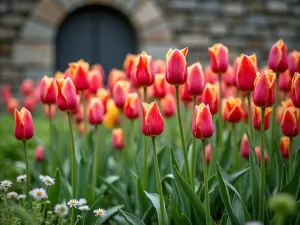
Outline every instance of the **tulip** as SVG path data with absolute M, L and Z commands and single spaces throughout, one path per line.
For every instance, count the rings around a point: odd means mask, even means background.
M 6 103 L 7 105 L 8 101 L 12 98 L 11 86 L 9 85 L 3 85 L 1 88 L 1 92 L 2 98 L 5 104 Z
M 154 82 L 154 75 L 155 77 L 154 66 L 152 61 L 152 57 L 145 52 L 143 51 L 137 58 L 134 65 L 133 72 L 134 80 L 134 84 L 138 87 L 144 87 L 151 86 Z
M 219 74 L 219 75 L 226 72 L 228 65 L 228 48 L 222 44 L 220 43 L 216 44 L 215 43 L 212 47 L 208 48 L 208 51 L 210 55 L 210 64 L 213 72 Z
M 290 154 L 290 138 L 285 136 L 283 137 L 281 137 L 280 142 L 280 151 L 281 155 L 283 158 L 288 159 Z
M 230 97 L 226 100 L 225 99 L 224 112 L 224 119 L 232 123 L 236 123 L 240 121 L 243 117 L 243 112 L 241 103 L 241 99 L 240 98 L 236 98 Z
M 120 128 L 115 128 L 117 129 L 113 129 L 112 134 L 112 143 L 115 149 L 120 150 L 124 148 L 124 133 L 122 129 Z
M 139 97 L 137 93 L 129 93 L 131 94 L 127 94 L 127 95 L 123 110 L 124 111 L 124 115 L 129 119 L 135 119 L 139 117 L 140 113 L 140 101 Z
M 167 54 L 166 57 L 166 79 L 169 84 L 176 85 L 180 85 L 185 83 L 187 79 L 187 75 L 188 71 L 187 70 L 187 66 L 186 57 L 188 52 L 188 48 L 185 48 L 181 50 L 176 49 L 174 50 L 170 49 Z
M 135 62 L 137 56 L 132 54 L 127 54 L 124 62 L 123 65 L 124 72 L 126 73 L 128 79 L 130 80 L 132 75 Z
M 93 71 L 99 71 L 97 72 L 101 75 L 101 79 L 103 83 L 105 80 L 105 72 L 101 64 L 94 64 L 91 69 Z
M 112 69 L 109 74 L 108 79 L 108 87 L 111 92 L 112 92 L 114 86 L 116 82 L 121 80 L 125 80 L 127 79 L 126 75 L 123 70 Z
M 261 149 L 258 145 L 256 148 L 255 146 L 255 151 L 259 164 L 261 161 Z M 267 162 L 268 160 L 268 156 L 266 152 L 264 152 L 264 161 Z
M 204 71 L 205 77 L 205 83 L 209 83 L 214 84 L 218 81 L 218 76 L 217 74 L 213 72 L 210 66 L 207 66 Z
M 294 51 L 290 53 L 288 59 L 288 68 L 290 72 L 291 76 L 292 75 L 293 77 L 296 72 L 300 73 L 300 51 Z
M 195 106 L 193 118 L 192 123 L 192 132 L 193 136 L 197 139 L 205 139 L 209 138 L 213 135 L 214 131 L 214 127 L 212 119 L 212 115 L 210 111 L 209 110 L 209 106 L 204 104 L 205 103 L 201 103 L 199 106 Z
M 202 97 L 203 103 L 209 105 L 209 107 L 211 114 L 215 115 L 218 111 L 219 105 L 219 100 L 218 102 L 219 96 L 218 98 L 217 90 L 216 86 L 209 83 L 207 83 L 203 91 Z
M 223 74 L 222 78 L 226 85 L 230 87 L 233 87 L 231 86 L 235 87 L 236 85 L 236 73 L 233 73 L 233 69 L 232 66 L 229 65 L 226 72 Z
M 160 103 L 163 116 L 168 118 L 174 116 L 176 112 L 176 100 L 174 96 L 175 95 L 169 94 L 168 93 L 165 97 L 160 100 Z
M 259 131 L 261 130 L 261 108 L 258 107 L 254 107 L 253 122 L 254 128 Z M 264 123 L 264 130 L 267 130 L 269 128 L 270 124 L 269 119 L 272 112 L 272 108 L 266 108 L 265 112 Z
M 126 97 L 129 92 L 130 87 L 130 83 L 127 81 L 118 81 L 114 86 L 112 95 L 115 102 L 115 104 L 119 109 L 123 109 L 125 103 Z
M 76 88 L 75 88 L 74 84 L 70 78 L 65 79 L 61 78 L 62 79 L 56 80 L 57 88 L 57 104 L 58 108 L 62 111 L 71 111 L 77 108 L 78 103 L 77 102 Z
M 156 102 L 157 101 L 155 101 L 150 104 L 148 104 L 144 102 L 142 104 L 142 110 L 143 114 L 142 121 L 142 131 L 145 136 L 156 136 L 160 135 L 163 131 L 164 127 L 164 121 L 162 116 L 159 110 L 158 105 Z
M 286 71 L 280 74 L 279 79 L 279 89 L 284 92 L 288 93 L 289 92 L 291 88 L 291 84 L 292 78 L 290 74 L 289 70 L 286 70 Z
M 197 96 L 202 94 L 204 87 L 205 83 L 203 69 L 202 70 L 202 65 L 198 62 L 193 64 L 189 67 L 188 68 L 188 75 L 186 84 L 187 88 L 187 92 L 192 96 Z
M 294 106 L 298 108 L 300 108 L 300 73 L 295 73 L 292 80 L 291 90 L 292 96 L 292 101 Z
M 269 70 L 268 71 L 264 71 L 261 73 L 258 72 L 256 78 L 254 82 L 255 90 L 254 88 L 253 100 L 255 105 L 263 108 L 270 107 L 274 104 L 275 100 L 275 85 L 276 75 L 273 71 Z
M 37 162 L 41 162 L 45 160 L 45 155 L 44 148 L 40 145 L 39 144 L 36 148 L 35 153 L 35 159 Z
M 209 164 L 211 159 L 211 153 L 212 149 L 211 148 L 211 144 L 207 144 L 205 148 L 205 156 L 206 158 L 205 159 L 207 164 Z
M 16 108 L 19 108 L 19 102 L 15 97 L 14 99 L 13 97 L 9 99 L 7 103 L 7 111 L 10 113 L 14 113 L 14 112 Z
M 160 59 L 156 59 L 154 62 L 154 69 L 156 74 L 165 74 L 166 70 L 166 65 L 164 61 Z
M 69 70 L 70 76 L 75 85 L 76 89 L 81 90 L 85 90 L 89 88 L 89 82 L 88 78 L 89 70 L 89 64 L 83 60 L 82 59 L 76 62 L 70 63 L 69 64 Z
M 106 113 L 107 109 L 107 103 L 110 98 L 110 94 L 109 93 L 106 89 L 102 88 L 98 89 L 97 93 L 97 97 L 99 98 L 102 103 L 104 107 L 104 114 Z
M 37 101 L 36 100 L 34 97 L 35 96 L 26 96 L 24 99 L 23 106 L 31 112 L 33 112 L 36 108 Z
M 278 41 L 271 47 L 268 59 L 268 67 L 272 70 L 277 73 L 281 73 L 285 71 L 288 67 L 288 58 L 287 53 L 288 55 L 288 50 L 284 42 L 281 39 Z
M 45 75 L 42 79 L 40 83 L 40 99 L 43 104 L 55 104 L 56 102 L 56 87 L 54 78 L 49 77 Z
M 14 112 L 15 122 L 15 135 L 16 139 L 25 141 L 30 139 L 33 137 L 34 133 L 34 127 L 33 120 L 31 114 L 26 108 L 22 108 L 20 112 L 19 112 L 16 108 Z
M 179 90 L 180 100 L 186 103 L 192 101 L 193 99 L 193 97 L 189 95 L 188 91 L 187 90 L 187 83 L 184 84 L 179 87 Z
M 298 113 L 297 109 L 293 107 L 287 107 L 283 112 L 281 123 L 281 129 L 284 135 L 290 137 L 294 137 L 298 135 L 299 133 Z
M 99 69 L 94 69 L 90 71 L 88 76 L 89 84 L 89 92 L 94 93 L 92 94 L 96 94 L 98 90 L 98 89 L 103 87 L 103 76 L 100 72 Z
M 241 156 L 246 159 L 248 159 L 250 154 L 250 145 L 246 134 L 244 134 L 242 138 L 241 145 Z
M 165 97 L 165 96 L 167 93 L 167 82 L 166 82 L 164 74 L 158 74 L 156 75 L 155 76 L 155 81 L 153 85 L 153 96 L 156 98 L 161 98 Z
M 116 106 L 113 100 L 111 99 L 110 98 L 107 102 L 106 111 L 106 113 L 104 117 L 104 121 L 103 121 L 106 128 L 112 128 L 118 124 L 120 119 L 120 114 L 119 110 Z
M 90 124 L 94 125 L 98 125 L 102 123 L 104 115 L 104 108 L 102 103 L 99 99 L 94 97 L 95 98 L 92 98 L 89 104 L 88 109 L 88 120 Z
M 34 87 L 34 83 L 32 79 L 24 79 L 21 85 L 20 90 L 21 88 L 21 93 L 23 96 L 27 96 L 33 93 Z

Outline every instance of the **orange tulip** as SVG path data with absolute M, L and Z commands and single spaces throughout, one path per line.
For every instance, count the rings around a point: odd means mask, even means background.
M 121 128 L 117 128 L 112 131 L 112 143 L 115 149 L 120 150 L 124 148 L 124 133 L 122 129 Z
M 91 99 L 88 108 L 88 120 L 90 124 L 94 125 L 98 125 L 102 123 L 104 116 L 104 108 L 102 103 L 99 98 L 94 97 L 94 98 Z
M 250 92 L 254 90 L 254 84 L 256 77 L 256 73 L 258 69 L 257 67 L 256 56 L 255 54 L 251 55 L 252 56 L 243 55 L 239 58 L 237 60 L 237 66 L 236 75 L 237 87 L 241 90 L 246 92 Z
M 198 62 L 193 64 L 189 67 L 188 68 L 188 75 L 186 83 L 187 88 L 187 92 L 192 96 L 197 96 L 202 94 L 205 84 L 204 75 L 202 67 L 202 65 Z
M 211 113 L 209 110 L 209 106 L 204 104 L 205 103 L 201 103 L 198 107 L 196 104 L 194 111 L 194 113 L 192 123 L 192 133 L 195 138 L 200 139 L 205 139 L 209 138 L 213 135 L 214 131 L 214 126 Z
M 240 121 L 243 117 L 243 112 L 241 103 L 241 99 L 240 98 L 236 98 L 230 97 L 229 98 L 225 100 L 224 109 L 224 119 L 232 123 L 236 123 Z
M 129 92 L 130 88 L 130 83 L 127 81 L 117 81 L 113 88 L 113 93 L 112 91 L 113 98 L 115 102 L 115 104 L 119 109 L 123 109 L 125 103 L 126 97 Z
M 268 59 L 268 67 L 272 70 L 277 73 L 281 73 L 285 71 L 288 67 L 288 58 L 287 53 L 288 55 L 288 50 L 284 42 L 281 39 L 278 41 L 271 47 Z
M 76 93 L 76 89 L 74 85 L 74 84 L 70 78 L 65 78 L 67 79 L 60 78 L 62 79 L 56 80 L 57 88 L 57 100 L 56 100 L 58 108 L 62 111 L 71 111 L 77 108 L 78 102 Z
M 290 72 L 291 76 L 295 76 L 293 75 L 297 72 L 300 73 L 300 51 L 294 51 L 292 52 L 291 52 L 288 58 L 288 68 Z
M 174 96 L 175 95 L 169 94 L 168 93 L 165 97 L 160 100 L 160 103 L 163 116 L 167 117 L 168 118 L 174 116 L 176 112 L 176 100 Z
M 137 56 L 133 54 L 127 54 L 124 62 L 123 65 L 124 72 L 126 73 L 128 79 L 130 80 L 132 76 L 134 66 L 135 62 Z
M 203 103 L 209 105 L 210 112 L 214 115 L 215 114 L 218 112 L 219 104 L 219 98 L 216 86 L 209 83 L 207 83 L 204 89 L 202 96 Z
M 188 48 L 185 48 L 181 50 L 176 49 L 174 50 L 170 49 L 167 53 L 166 58 L 166 79 L 169 84 L 176 85 L 180 85 L 185 83 L 187 78 L 187 66 L 186 57 L 188 52 Z
M 294 137 L 298 135 L 299 133 L 299 127 L 298 116 L 298 112 L 296 108 L 292 107 L 287 107 L 283 112 L 281 123 L 281 127 L 282 133 L 286 136 L 290 137 Z
M 290 138 L 285 136 L 283 137 L 281 137 L 280 142 L 280 152 L 282 157 L 285 158 L 289 158 L 290 152 Z
M 291 90 L 292 94 L 292 101 L 294 106 L 298 108 L 300 108 L 300 73 L 295 73 L 292 80 Z
M 151 86 L 154 82 L 154 75 L 155 77 L 154 66 L 152 61 L 152 57 L 149 55 L 144 51 L 139 55 L 137 57 L 134 65 L 133 72 L 133 76 L 135 86 L 140 87 Z
M 16 139 L 26 141 L 24 140 L 28 140 L 32 138 L 34 134 L 34 127 L 33 120 L 31 114 L 27 109 L 23 107 L 20 112 L 19 112 L 16 108 L 14 112 L 15 122 L 15 127 L 14 134 L 16 138 Z
M 286 71 L 280 74 L 279 79 L 279 89 L 284 92 L 288 93 L 291 89 L 292 78 L 290 73 L 289 70 L 286 70 Z
M 164 128 L 164 121 L 162 116 L 159 110 L 158 105 L 156 102 L 157 101 L 155 101 L 150 104 L 148 104 L 144 102 L 142 104 L 143 117 L 142 118 L 142 131 L 145 136 L 157 136 L 161 134 L 163 132 Z
M 153 96 L 156 98 L 161 98 L 165 97 L 165 96 L 167 93 L 167 82 L 166 82 L 164 74 L 156 74 L 155 76 L 155 80 L 153 86 Z
M 241 141 L 241 155 L 243 158 L 248 159 L 250 154 L 250 145 L 246 134 L 244 134 Z
M 137 93 L 129 93 L 131 94 L 127 94 L 127 95 L 123 110 L 126 117 L 130 119 L 135 119 L 139 117 L 140 113 L 140 101 L 139 97 Z
M 253 120 L 254 128 L 259 131 L 261 130 L 261 108 L 259 107 L 254 107 L 253 118 Z M 265 112 L 264 125 L 264 130 L 267 130 L 269 128 L 270 124 L 269 119 L 272 112 L 272 108 L 266 108 Z
M 40 99 L 43 104 L 55 104 L 56 102 L 56 89 L 55 82 L 54 78 L 50 77 L 49 77 L 45 75 L 42 79 L 40 83 Z
M 69 63 L 69 74 L 77 90 L 84 90 L 89 88 L 88 73 L 89 75 L 89 64 L 83 60 L 82 59 L 76 62 Z
M 224 73 L 227 71 L 228 63 L 228 48 L 222 44 L 220 43 L 216 44 L 215 43 L 212 47 L 208 48 L 208 51 L 210 55 L 210 62 L 211 68 L 213 72 L 219 74 Z

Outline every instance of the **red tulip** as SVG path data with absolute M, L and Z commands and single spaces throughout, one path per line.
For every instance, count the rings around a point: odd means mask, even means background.
M 127 94 L 127 95 L 123 110 L 124 111 L 124 115 L 129 119 L 135 119 L 139 117 L 140 113 L 140 101 L 139 97 L 137 93 L 129 93 L 131 94 Z
M 175 95 L 169 94 L 168 93 L 165 97 L 160 100 L 160 103 L 163 116 L 167 117 L 168 118 L 174 116 L 176 112 L 176 100 L 174 96 Z
M 253 120 L 254 128 L 259 131 L 261 130 L 261 108 L 259 107 L 254 107 L 253 114 Z M 265 112 L 264 125 L 264 130 L 267 130 L 269 128 L 270 124 L 269 119 L 272 112 L 272 108 L 266 108 Z
M 180 100 L 184 102 L 189 102 L 193 100 L 193 97 L 189 95 L 188 91 L 187 90 L 187 83 L 184 83 L 184 84 L 180 86 L 179 91 Z
M 115 149 L 120 150 L 124 148 L 124 134 L 122 129 L 120 128 L 115 128 L 114 130 L 113 128 L 112 135 L 112 143 Z
M 27 96 L 33 93 L 34 87 L 34 83 L 32 79 L 27 79 L 23 80 L 23 81 L 20 88 L 21 89 L 21 93 L 23 96 Z
M 275 85 L 276 75 L 273 71 L 269 70 L 268 71 L 264 71 L 260 74 L 258 71 L 257 76 L 254 82 L 255 89 L 254 90 L 253 97 L 253 101 L 256 106 L 266 108 L 266 107 L 270 107 L 274 104 L 275 100 Z
M 138 87 L 147 86 L 151 86 L 154 82 L 154 75 L 155 77 L 154 66 L 152 61 L 152 57 L 145 52 L 144 51 L 139 55 L 138 55 L 134 65 L 133 72 L 134 80 L 134 84 Z
M 20 112 L 19 112 L 16 108 L 14 112 L 15 122 L 15 129 L 14 134 L 16 138 L 16 139 L 26 141 L 24 140 L 28 140 L 32 138 L 34 134 L 34 127 L 33 120 L 31 114 L 26 108 L 22 108 Z
M 197 96 L 202 94 L 205 84 L 204 75 L 202 67 L 202 65 L 198 62 L 193 64 L 189 67 L 188 68 L 188 75 L 186 84 L 187 88 L 187 92 L 192 96 Z
M 14 99 L 13 97 L 9 99 L 7 103 L 7 111 L 10 113 L 14 113 L 15 109 L 19 108 L 19 102 L 15 97 Z
M 291 89 L 292 78 L 290 73 L 289 70 L 286 70 L 286 71 L 280 74 L 279 79 L 279 89 L 284 92 L 288 93 Z
M 97 97 L 99 98 L 102 103 L 104 107 L 104 114 L 106 113 L 107 109 L 107 103 L 110 98 L 110 94 L 106 89 L 102 88 L 101 88 L 99 89 L 98 89 L 97 93 Z
M 282 101 L 281 104 L 282 105 L 277 108 L 276 117 L 276 118 L 279 124 L 280 123 L 281 123 L 283 111 L 287 108 L 289 107 L 293 107 L 293 103 L 291 99 L 287 99 L 286 101 Z
M 39 144 L 36 148 L 35 153 L 35 159 L 37 162 L 41 162 L 45 160 L 45 155 L 44 148 L 40 145 Z
M 57 104 L 58 108 L 62 111 L 71 111 L 77 108 L 78 102 L 76 93 L 76 89 L 74 85 L 74 84 L 70 78 L 65 79 L 61 78 L 62 79 L 56 80 L 57 88 Z
M 287 53 L 288 55 L 288 50 L 284 42 L 281 39 L 278 41 L 271 47 L 268 60 L 268 67 L 277 73 L 281 73 L 285 71 L 288 67 L 288 58 Z
M 166 65 L 164 61 L 159 59 L 158 59 L 154 61 L 154 69 L 156 74 L 165 74 L 166 72 Z
M 7 105 L 8 101 L 12 98 L 11 86 L 9 85 L 3 85 L 1 88 L 1 93 L 4 103 L 6 103 Z
M 170 49 L 167 54 L 166 57 L 166 79 L 169 84 L 176 85 L 180 85 L 185 83 L 187 79 L 187 75 L 188 71 L 187 70 L 187 66 L 186 57 L 188 52 L 188 48 L 185 48 L 181 50 L 176 49 L 174 50 Z
M 218 74 L 225 73 L 227 69 L 228 65 L 228 48 L 222 44 L 220 43 L 216 44 L 215 43 L 212 47 L 208 48 L 208 51 L 210 55 L 210 62 L 211 68 L 213 72 Z
M 285 158 L 289 158 L 290 152 L 290 138 L 285 136 L 283 137 L 281 137 L 280 142 L 280 152 L 282 157 Z
M 104 116 L 104 108 L 102 102 L 97 98 L 95 97 L 91 99 L 88 108 L 88 120 L 90 124 L 94 125 L 98 125 L 102 123 Z
M 204 71 L 205 77 L 205 83 L 209 83 L 214 84 L 218 81 L 218 76 L 217 74 L 213 72 L 210 66 L 207 66 Z
M 255 152 L 259 163 L 260 165 L 261 150 L 259 146 L 257 146 L 256 148 L 255 146 Z M 264 159 L 266 163 L 268 160 L 268 156 L 266 151 L 264 151 Z
M 215 114 L 218 112 L 219 104 L 219 97 L 217 92 L 217 88 L 216 86 L 209 83 L 207 83 L 204 89 L 202 96 L 203 103 L 209 105 L 210 112 L 214 115 Z
M 296 108 L 292 107 L 288 107 L 283 111 L 281 123 L 281 127 L 282 133 L 286 136 L 290 137 L 294 137 L 298 135 L 299 133 L 299 127 L 298 116 L 298 112 Z
M 82 59 L 76 62 L 70 63 L 69 64 L 69 73 L 72 80 L 73 81 L 76 88 L 76 89 L 81 90 L 85 90 L 89 88 L 89 82 L 88 78 L 89 70 L 89 64 L 83 60 Z
M 24 99 L 23 106 L 31 112 L 32 112 L 36 109 L 37 101 L 34 96 L 30 95 L 32 96 L 26 96 Z
M 246 134 L 244 134 L 241 141 L 241 155 L 243 158 L 248 159 L 250 154 L 250 145 Z
M 200 139 L 205 139 L 209 138 L 213 135 L 214 131 L 214 126 L 211 113 L 209 110 L 209 106 L 204 104 L 205 103 L 201 103 L 198 107 L 196 104 L 194 111 L 194 113 L 192 123 L 192 133 L 195 138 Z
M 291 90 L 292 96 L 292 101 L 294 106 L 298 108 L 300 108 L 300 73 L 295 73 L 292 80 Z
M 207 144 L 205 147 L 205 159 L 208 164 L 210 163 L 211 157 L 211 152 L 212 148 L 211 150 L 211 144 Z
M 127 54 L 124 62 L 123 65 L 124 72 L 126 73 L 128 79 L 130 80 L 132 76 L 134 66 L 136 58 L 137 58 L 137 56 L 132 54 Z
M 236 98 L 230 97 L 229 98 L 225 100 L 224 109 L 224 119 L 232 123 L 236 123 L 243 119 L 243 112 L 241 103 L 241 99 L 240 98 Z
M 294 51 L 292 52 L 291 52 L 288 58 L 288 68 L 290 72 L 291 76 L 295 76 L 293 75 L 297 72 L 300 73 L 300 51 Z
M 89 72 L 88 76 L 89 84 L 89 92 L 95 94 L 96 94 L 98 89 L 103 87 L 103 75 L 101 74 L 99 69 L 93 69 Z
M 156 75 L 155 76 L 155 81 L 153 85 L 153 96 L 156 98 L 161 98 L 165 97 L 165 96 L 167 93 L 167 82 L 166 82 L 164 74 L 158 74 Z
M 44 76 L 41 81 L 40 84 L 40 99 L 43 104 L 55 104 L 56 102 L 56 87 L 54 78 L 46 76 Z
M 75 120 L 78 125 L 80 123 L 83 122 L 84 118 L 84 109 L 83 105 L 79 104 L 76 111 L 75 116 Z M 72 113 L 74 113 L 73 111 Z
M 150 104 L 148 104 L 144 102 L 142 104 L 142 110 L 143 114 L 142 121 L 142 131 L 145 136 L 155 136 L 159 135 L 163 132 L 164 128 L 164 121 L 162 116 L 159 110 L 158 105 L 156 102 L 157 101 L 155 101 Z
M 232 86 L 236 86 L 236 75 L 237 74 L 233 73 L 233 69 L 232 66 L 229 65 L 226 72 L 223 74 L 222 79 L 225 83 L 226 85 L 231 87 Z
M 119 109 L 123 109 L 127 95 L 129 92 L 130 87 L 130 83 L 127 81 L 117 81 L 113 88 L 113 93 L 112 93 L 115 104 Z
M 112 69 L 109 74 L 108 79 L 108 87 L 111 93 L 112 91 L 114 86 L 116 82 L 121 80 L 125 80 L 127 79 L 126 75 L 123 70 Z

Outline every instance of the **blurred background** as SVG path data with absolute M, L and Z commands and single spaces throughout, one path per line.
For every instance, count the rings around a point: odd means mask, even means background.
M 23 79 L 28 78 L 39 79 L 45 74 L 52 75 L 57 70 L 64 71 L 67 67 L 67 63 L 82 58 L 92 64 L 99 63 L 103 65 L 106 75 L 113 67 L 122 68 L 123 61 L 127 53 L 138 53 L 144 49 L 155 58 L 165 59 L 165 54 L 170 47 L 174 48 L 189 47 L 188 62 L 192 63 L 199 60 L 204 65 L 209 62 L 207 48 L 217 42 L 221 42 L 229 48 L 231 61 L 242 53 L 249 54 L 256 53 L 259 65 L 263 66 L 268 56 L 270 46 L 280 38 L 284 40 L 290 51 L 299 48 L 300 32 L 300 2 L 296 0 L 254 0 L 248 1 L 230 0 L 0 0 L 0 84 L 8 83 L 16 90 Z

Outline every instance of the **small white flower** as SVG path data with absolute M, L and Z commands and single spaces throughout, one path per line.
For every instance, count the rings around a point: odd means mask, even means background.
M 26 181 L 26 174 L 22 175 L 21 175 L 16 178 L 17 182 L 20 183 L 25 183 Z
M 88 205 L 81 205 L 83 206 L 79 206 L 78 209 L 84 213 L 88 211 L 90 209 Z
M 72 208 L 73 207 L 77 208 L 78 204 L 78 200 L 74 199 L 70 199 L 72 200 L 69 200 L 67 204 L 68 204 L 68 206 Z
M 30 194 L 35 200 L 39 200 L 46 199 L 48 197 L 45 189 L 41 188 L 37 188 L 33 189 L 31 192 L 30 190 Z
M 17 198 L 18 194 L 17 192 L 11 192 L 7 193 L 7 198 L 8 198 L 13 200 Z
M 47 186 L 51 186 L 55 184 L 55 179 L 51 178 L 50 176 L 46 176 L 40 175 L 39 177 L 42 182 Z
M 8 187 L 9 189 L 12 185 L 12 182 L 8 180 L 3 180 L 3 182 L 2 180 L 0 184 L 1 188 L 1 189 L 8 190 Z
M 87 200 L 83 198 L 80 198 L 78 202 L 78 203 L 80 206 L 85 205 L 87 204 Z
M 57 215 L 64 216 L 68 215 L 68 210 L 69 212 L 68 206 L 67 208 L 66 204 L 62 203 L 63 204 L 56 204 L 54 208 L 54 211 Z
M 94 212 L 96 217 L 100 216 L 101 217 L 105 217 L 105 210 L 100 208 L 95 210 L 94 209 L 93 214 Z
M 17 196 L 17 200 L 21 200 L 26 199 L 26 195 L 25 194 L 21 194 Z

